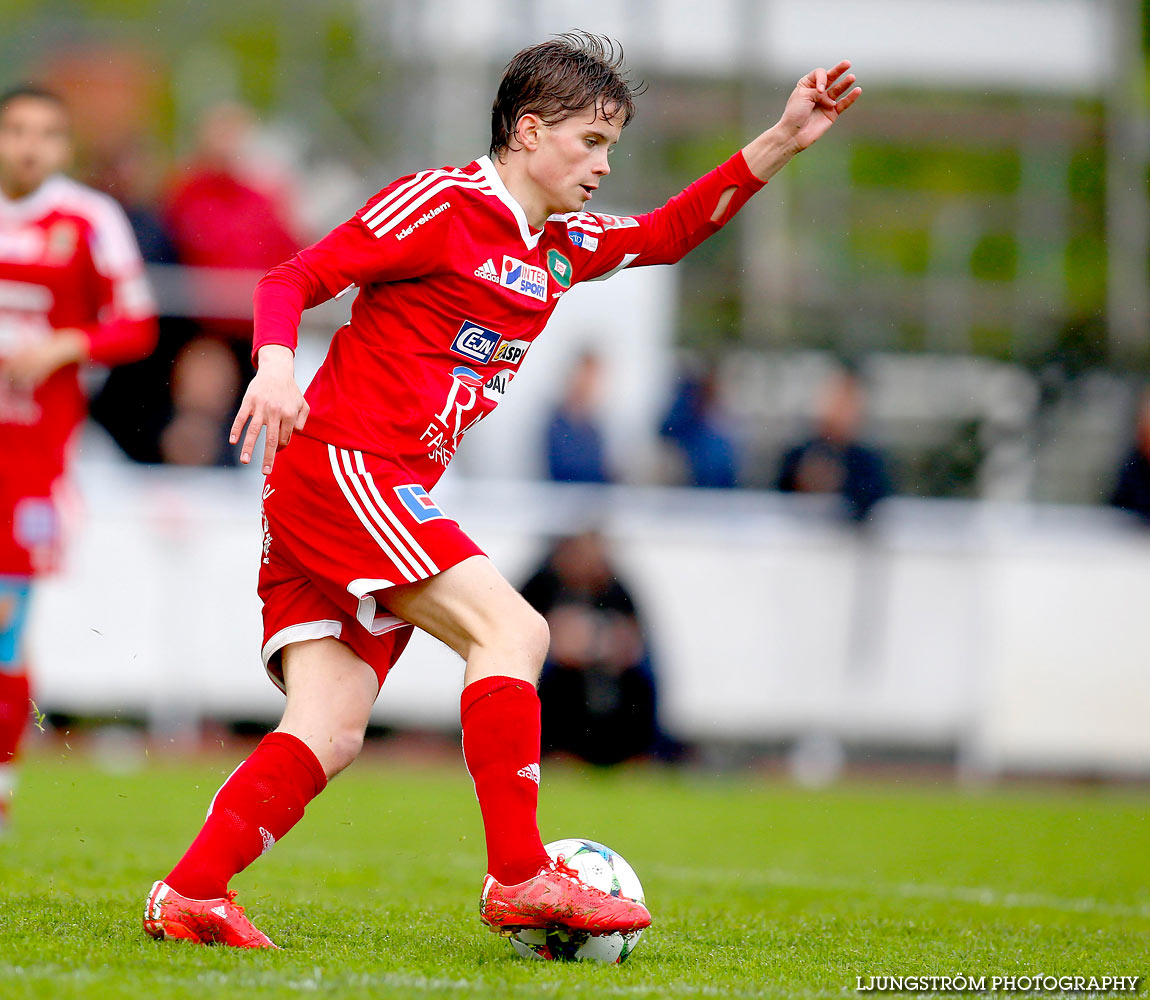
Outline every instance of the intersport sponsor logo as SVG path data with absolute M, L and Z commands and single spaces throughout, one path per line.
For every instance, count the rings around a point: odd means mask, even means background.
M 546 269 L 528 264 L 512 256 L 504 255 L 501 276 L 502 287 L 508 288 L 520 294 L 542 302 L 547 301 L 547 288 L 548 274 Z

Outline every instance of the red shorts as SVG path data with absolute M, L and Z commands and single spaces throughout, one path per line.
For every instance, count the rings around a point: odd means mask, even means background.
M 375 594 L 384 589 L 429 578 L 472 556 L 484 554 L 456 523 L 441 512 L 423 487 L 411 481 L 411 473 L 384 458 L 331 445 L 297 434 L 277 458 L 263 489 L 263 550 L 257 591 L 263 603 L 264 638 L 263 659 L 270 678 L 283 690 L 281 649 L 292 642 L 331 636 L 343 641 L 374 669 L 380 684 L 407 644 L 413 627 L 378 605 Z
M 64 537 L 62 512 L 68 505 L 66 496 L 68 489 L 59 469 L 31 467 L 19 468 L 19 462 L 9 462 L 0 471 L 0 517 L 4 525 L 0 529 L 0 575 L 33 576 L 52 571 L 58 565 Z

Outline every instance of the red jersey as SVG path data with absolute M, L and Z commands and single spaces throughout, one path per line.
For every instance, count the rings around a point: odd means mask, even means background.
M 722 226 L 762 186 L 739 153 L 656 210 L 630 218 L 583 212 L 550 217 L 542 230 L 533 230 L 486 155 L 465 167 L 428 170 L 399 179 L 376 195 L 350 220 L 266 275 L 256 289 L 254 352 L 271 343 L 295 348 L 301 311 L 359 285 L 350 322 L 335 333 L 327 357 L 306 392 L 310 410 L 305 434 L 330 444 L 385 457 L 409 471 L 411 480 L 430 489 L 448 465 L 464 434 L 499 403 L 563 294 L 577 282 L 606 278 L 625 267 L 675 262 Z M 723 191 L 734 191 L 718 222 L 711 221 Z
M 112 198 L 58 175 L 24 198 L 11 200 L 0 194 L 0 359 L 63 329 L 78 329 L 89 337 L 91 360 L 111 365 L 139 359 L 153 347 L 156 335 L 154 309 L 136 242 L 122 209 Z M 87 409 L 75 364 L 58 370 L 32 392 L 16 392 L 6 378 L 0 377 L 0 458 L 13 474 L 43 483 L 62 472 L 68 440 Z

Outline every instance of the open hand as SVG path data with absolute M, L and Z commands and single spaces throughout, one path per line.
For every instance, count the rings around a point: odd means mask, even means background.
M 259 369 L 248 387 L 230 432 L 230 443 L 237 444 L 245 423 L 250 421 L 241 451 L 240 461 L 244 464 L 250 463 L 260 429 L 266 428 L 262 473 L 270 475 L 277 450 L 287 445 L 294 431 L 303 429 L 310 409 L 294 378 L 294 359 L 288 348 L 269 346 L 261 347 Z
M 857 78 L 848 72 L 851 65 L 849 61 L 843 60 L 828 71 L 817 67 L 801 79 L 790 96 L 777 126 L 782 133 L 791 139 L 796 152 L 806 149 L 825 133 L 843 112 L 849 108 L 862 93 L 861 87 L 850 88 Z
M 53 335 L 36 341 L 20 349 L 6 359 L 0 359 L 0 375 L 6 377 L 16 391 L 33 392 L 56 371 L 68 365 L 83 361 L 87 358 L 88 338 L 79 330 L 59 330 Z

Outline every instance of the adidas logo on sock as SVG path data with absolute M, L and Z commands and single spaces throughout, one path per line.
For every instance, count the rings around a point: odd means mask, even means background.
M 488 258 L 485 262 L 473 272 L 475 276 L 498 284 L 500 280 L 500 274 L 495 266 L 492 258 Z
M 518 770 L 517 775 L 528 779 L 532 781 L 536 784 L 540 784 L 540 767 L 538 763 L 532 763 Z
M 259 830 L 262 842 L 262 847 L 261 856 L 269 851 L 276 844 L 276 838 L 267 830 L 260 825 Z

